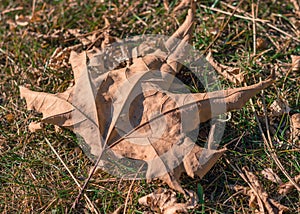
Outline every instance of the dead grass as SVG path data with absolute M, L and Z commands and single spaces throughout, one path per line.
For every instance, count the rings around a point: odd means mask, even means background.
M 57 47 L 65 48 L 80 43 L 76 38 L 66 40 L 64 36 L 67 29 L 78 28 L 84 33 L 100 30 L 105 25 L 102 16 L 106 16 L 112 23 L 111 34 L 122 38 L 130 35 L 149 34 L 161 34 L 170 35 L 183 19 L 186 12 L 181 12 L 176 17 L 168 13 L 160 1 L 141 1 L 124 4 L 114 1 L 103 3 L 99 1 L 36 1 L 34 10 L 39 19 L 25 26 L 13 25 L 16 15 L 31 15 L 33 8 L 32 1 L 3 1 L 0 6 L 0 160 L 0 211 L 4 213 L 68 213 L 79 191 L 75 183 L 61 163 L 46 143 L 45 136 L 77 179 L 82 185 L 92 164 L 79 148 L 74 134 L 64 130 L 60 133 L 56 133 L 53 126 L 48 125 L 42 133 L 29 133 L 27 125 L 32 121 L 38 120 L 40 115 L 26 110 L 25 102 L 19 98 L 18 86 L 26 84 L 35 90 L 55 93 L 66 89 L 72 82 L 72 74 L 69 65 L 61 65 L 56 69 L 52 69 L 47 66 L 51 56 Z M 256 21 L 256 40 L 261 39 L 266 43 L 263 49 L 256 48 L 256 56 L 253 56 L 253 21 L 242 18 L 231 17 L 228 25 L 224 26 L 229 16 L 203 7 L 213 7 L 232 14 L 233 10 L 227 5 L 236 6 L 233 1 L 206 1 L 198 3 L 196 17 L 197 21 L 193 41 L 193 45 L 203 52 L 213 40 L 217 32 L 224 27 L 223 31 L 213 45 L 214 55 L 219 62 L 241 67 L 246 72 L 247 84 L 257 82 L 268 75 L 272 69 L 276 69 L 277 81 L 275 85 L 264 92 L 267 109 L 278 96 L 288 101 L 293 113 L 300 112 L 300 99 L 299 95 L 300 75 L 294 72 L 287 74 L 283 67 L 291 63 L 291 55 L 300 54 L 299 31 L 293 26 L 299 26 L 299 18 L 295 16 L 293 4 L 288 1 L 259 1 L 257 18 L 270 20 L 269 24 Z M 248 166 L 252 171 L 257 172 L 269 167 L 278 174 L 283 181 L 288 181 L 269 154 L 265 146 L 250 104 L 241 110 L 233 113 L 232 119 L 228 122 L 222 144 L 231 143 L 225 157 L 236 167 Z M 201 184 L 204 191 L 204 213 L 251 213 L 247 197 L 236 193 L 227 186 L 236 184 L 245 185 L 244 181 L 225 160 L 221 160 L 202 180 L 183 178 L 184 187 L 197 191 L 197 184 Z M 113 178 L 104 172 L 99 172 L 93 178 L 88 187 L 86 193 L 100 213 L 108 213 L 113 211 L 125 202 L 131 182 Z M 276 149 L 277 156 L 291 177 L 300 174 L 300 162 L 299 145 L 291 144 L 289 137 L 290 133 L 290 115 L 286 114 L 274 119 L 270 125 L 272 141 Z M 162 184 L 153 182 L 149 184 L 142 180 L 134 182 L 128 200 L 127 213 L 139 213 L 147 208 L 141 208 L 137 203 L 138 198 L 150 192 Z M 271 197 L 276 199 L 286 206 L 290 207 L 290 213 L 300 212 L 299 193 L 295 190 L 285 197 L 278 196 L 277 185 L 265 180 L 259 175 L 260 180 Z M 252 14 L 251 1 L 244 1 L 234 14 L 243 16 L 247 13 Z M 258 95 L 254 100 L 254 105 L 265 132 L 266 130 L 262 107 L 258 104 L 262 98 Z M 87 204 L 83 198 L 75 212 L 79 213 L 88 212 Z M 232 85 L 223 79 L 224 88 Z M 274 28 L 280 29 L 293 37 L 291 38 Z M 170 3 L 170 8 L 174 8 L 176 1 Z M 202 213 L 199 205 L 199 211 L 195 210 L 191 213 Z

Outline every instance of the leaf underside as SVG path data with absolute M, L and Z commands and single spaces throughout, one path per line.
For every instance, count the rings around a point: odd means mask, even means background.
M 251 86 L 204 93 L 184 93 L 184 87 L 180 89 L 176 88 L 179 84 L 175 80 L 175 76 L 181 70 L 184 59 L 191 49 L 186 48 L 191 36 L 194 14 L 194 10 L 190 9 L 185 21 L 174 34 L 163 42 L 163 48 L 155 50 L 151 53 L 138 52 L 137 50 L 147 50 L 147 44 L 142 44 L 134 48 L 125 51 L 130 54 L 125 57 L 129 62 L 125 66 L 107 65 L 104 59 L 106 51 L 96 48 L 78 54 L 72 51 L 70 61 L 74 74 L 75 84 L 63 93 L 52 94 L 32 91 L 24 87 L 20 87 L 21 97 L 25 98 L 28 110 L 34 110 L 43 114 L 41 122 L 49 123 L 70 129 L 80 135 L 88 147 L 87 153 L 94 159 L 103 154 L 103 161 L 99 164 L 105 168 L 110 168 L 113 164 L 110 160 L 135 160 L 141 172 L 142 166 L 146 166 L 145 175 L 147 179 L 159 178 L 165 182 L 172 188 L 184 193 L 179 181 L 181 174 L 185 172 L 192 177 L 196 176 L 203 177 L 227 149 L 201 148 L 188 134 L 198 128 L 199 124 L 226 112 L 242 108 L 249 99 L 263 89 L 269 86 L 273 81 L 272 77 Z

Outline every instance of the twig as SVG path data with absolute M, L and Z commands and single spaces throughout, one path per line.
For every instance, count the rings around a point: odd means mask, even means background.
M 262 22 L 260 23 L 265 24 L 269 27 L 274 29 L 282 34 L 295 40 L 296 41 L 300 42 L 300 40 L 292 35 L 278 28 L 271 24 L 269 20 L 264 20 L 264 22 L 261 21 L 261 19 L 257 19 L 256 17 L 255 21 L 258 22 Z M 240 12 L 248 16 L 247 18 L 246 16 L 247 19 L 252 21 L 253 19 L 249 13 L 241 9 L 239 9 L 235 11 Z M 221 3 L 224 5 L 228 7 L 229 8 L 234 9 L 238 7 L 239 6 L 235 7 L 233 6 L 225 3 Z M 261 24 L 257 23 L 258 26 L 262 27 Z M 220 10 L 219 12 L 221 12 Z M 227 15 L 229 15 L 228 13 Z M 240 18 L 239 16 L 238 18 Z
M 253 30 L 253 56 L 257 55 L 256 54 L 256 22 L 255 20 L 256 16 L 255 5 L 256 7 L 257 9 L 258 7 L 258 5 L 256 5 L 253 3 L 252 4 L 252 14 Z
M 257 115 L 253 102 L 253 101 L 251 98 L 250 101 L 251 107 L 255 117 L 261 133 L 263 139 L 268 151 L 269 151 L 270 155 L 273 159 L 279 168 L 282 172 L 295 187 L 299 192 L 300 190 L 300 188 L 295 181 L 291 178 L 282 165 L 278 158 L 276 152 L 275 154 L 274 148 L 270 135 L 267 117 L 266 115 L 266 111 L 264 97 L 263 95 L 263 109 L 265 117 L 265 119 L 268 135 L 268 140 L 266 137 L 264 133 L 260 122 Z M 263 94 L 263 89 L 262 92 Z
M 237 172 L 240 176 L 248 185 L 253 191 L 253 192 L 255 195 L 257 199 L 258 204 L 261 210 L 264 211 L 264 208 L 263 203 L 260 196 L 252 184 L 251 181 L 250 182 L 247 176 L 245 176 L 245 175 L 242 171 L 237 165 L 235 166 L 232 164 L 231 163 L 227 158 L 225 158 L 226 162 Z
M 250 17 L 242 16 L 243 15 L 233 14 L 233 13 L 221 10 L 221 9 L 209 7 L 206 6 L 201 4 L 200 7 L 211 10 L 216 12 L 220 12 L 220 13 L 224 14 L 238 18 L 247 20 L 251 21 L 254 20 Z M 267 20 L 256 18 L 255 21 L 265 23 L 270 21 L 268 20 Z
M 300 40 L 299 39 L 284 31 L 280 29 L 269 23 L 266 23 L 267 27 L 268 25 L 269 27 L 274 29 L 286 36 L 291 38 L 296 41 L 300 42 Z
M 33 0 L 32 7 L 32 17 L 34 17 L 35 9 L 36 4 L 36 0 Z
M 77 180 L 67 166 L 61 158 L 59 154 L 56 151 L 47 138 L 45 138 L 45 140 L 46 142 L 54 153 L 63 165 L 71 177 L 79 188 L 82 189 L 81 186 Z M 99 214 L 97 210 L 95 208 L 91 201 L 85 193 L 84 196 L 88 203 L 90 211 L 95 213 L 98 214 Z
M 125 202 L 123 213 L 124 214 L 126 214 L 126 211 L 129 198 L 131 190 L 136 179 L 138 174 L 143 167 L 145 163 L 143 163 L 136 173 L 134 179 L 133 179 L 129 188 Z
M 223 32 L 225 28 L 229 23 L 229 22 L 234 15 L 236 11 L 242 3 L 245 0 L 241 0 L 237 6 L 233 11 L 227 20 L 222 26 L 220 30 L 213 40 L 206 48 L 202 54 L 203 55 L 207 53 L 207 52 L 216 41 L 221 35 Z

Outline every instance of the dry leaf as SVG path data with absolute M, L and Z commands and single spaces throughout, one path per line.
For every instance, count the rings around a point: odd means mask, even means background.
M 291 109 L 290 108 L 287 101 L 283 99 L 278 98 L 278 99 L 273 102 L 270 107 L 271 112 L 270 116 L 274 117 L 281 116 L 281 115 L 289 113 Z
M 267 49 L 267 48 L 269 44 L 269 42 L 265 39 L 261 37 L 258 37 L 256 41 L 256 46 L 257 50 L 263 50 Z
M 159 178 L 165 182 L 172 188 L 186 195 L 179 182 L 181 174 L 185 172 L 192 177 L 196 175 L 202 178 L 217 161 L 220 156 L 225 152 L 226 148 L 218 150 L 210 148 L 203 148 L 195 144 L 187 133 L 197 128 L 199 124 L 226 112 L 242 108 L 249 99 L 263 89 L 271 85 L 274 80 L 274 75 L 261 82 L 247 87 L 195 94 L 174 92 L 170 88 L 179 90 L 174 77 L 180 70 L 182 66 L 181 60 L 190 53 L 185 47 L 191 37 L 194 14 L 193 10 L 189 10 L 186 20 L 172 36 L 164 42 L 163 47 L 150 54 L 142 55 L 133 54 L 134 48 L 119 49 L 120 45 L 108 45 L 105 50 L 93 49 L 89 51 L 80 53 L 71 52 L 70 61 L 74 75 L 75 85 L 62 93 L 52 94 L 32 91 L 24 87 L 20 87 L 20 93 L 26 100 L 28 110 L 35 110 L 43 114 L 42 122 L 49 123 L 70 129 L 81 136 L 84 140 L 83 148 L 92 160 L 101 157 L 100 166 L 106 169 L 111 173 L 123 176 L 122 172 L 118 164 L 123 164 L 122 159 L 129 160 L 141 168 L 147 162 L 147 169 L 143 170 L 147 179 Z M 124 58 L 129 59 L 125 64 L 119 61 Z M 106 52 L 109 48 L 113 50 L 110 55 Z M 106 58 L 110 59 L 108 64 Z M 182 90 L 187 87 L 183 86 Z
M 165 189 L 159 189 L 139 199 L 139 204 L 143 205 L 144 206 L 150 207 L 150 209 L 156 212 L 164 214 L 185 213 L 187 213 L 188 205 L 183 203 L 177 203 L 176 193 L 174 191 Z
M 289 180 L 288 182 L 281 185 L 280 186 L 278 190 L 279 194 L 286 195 L 292 191 L 295 187 Z M 295 176 L 293 180 L 297 183 L 300 184 L 300 174 L 296 176 Z
M 241 69 L 236 67 L 232 67 L 220 64 L 214 59 L 211 50 L 206 57 L 206 60 L 213 66 L 215 70 L 225 78 L 232 82 L 236 84 L 240 84 L 244 82 L 244 72 L 241 72 Z
M 292 62 L 292 70 L 296 72 L 299 72 L 300 70 L 300 56 L 293 55 L 291 56 Z
M 293 142 L 297 142 L 297 140 L 299 145 L 300 143 L 299 141 L 300 137 L 300 113 L 296 113 L 291 116 L 291 134 L 292 140 Z
M 282 181 L 278 175 L 271 169 L 273 168 L 267 168 L 263 170 L 262 169 L 261 173 L 265 178 L 275 183 L 281 184 L 282 182 Z
M 258 179 L 256 175 L 249 171 L 247 167 L 243 167 L 243 170 L 248 181 L 250 185 L 250 188 L 237 185 L 232 188 L 237 191 L 241 191 L 241 193 L 250 197 L 249 203 L 249 207 L 253 208 L 257 208 L 258 206 L 258 212 L 260 213 L 277 214 L 281 214 L 284 212 L 289 210 L 289 208 L 270 198 L 269 197 L 268 193 L 266 192 L 261 184 Z
M 15 118 L 14 114 L 8 113 L 10 114 L 5 115 L 5 120 L 6 118 L 7 122 L 12 123 L 13 122 Z
M 11 31 L 16 30 L 14 29 L 18 26 L 17 25 L 14 20 L 10 19 L 9 18 L 6 22 L 9 26 L 9 30 Z
M 44 128 L 44 124 L 41 122 L 31 122 L 28 127 L 28 128 L 30 132 L 35 132 L 43 129 Z
M 93 37 L 89 37 L 83 36 L 83 34 L 79 32 L 82 30 L 78 29 L 68 29 L 67 31 L 74 36 L 84 45 L 88 45 L 92 43 L 93 41 L 91 40 L 96 38 L 92 36 Z

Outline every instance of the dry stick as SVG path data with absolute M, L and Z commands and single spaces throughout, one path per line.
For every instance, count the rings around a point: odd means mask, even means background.
M 264 90 L 262 90 L 262 96 L 263 108 L 265 120 L 265 122 L 267 130 L 267 134 L 269 142 L 269 147 L 273 149 L 274 149 L 274 146 L 273 146 L 271 137 L 270 132 L 268 120 L 267 116 L 265 100 L 264 94 Z M 299 192 L 300 190 L 300 188 L 298 184 L 291 178 L 282 165 L 278 158 L 276 153 L 275 152 L 271 153 L 274 157 L 273 158 L 275 161 L 277 165 L 286 176 L 289 180 L 295 187 Z
M 236 167 L 232 164 L 231 163 L 226 157 L 225 160 L 240 176 L 248 185 L 253 191 L 256 196 L 259 207 L 264 211 L 264 207 L 261 199 L 260 196 L 256 190 L 248 179 L 248 177 L 244 175 L 244 174 L 240 168 L 236 165 Z
M 257 7 L 253 2 L 252 4 L 252 14 L 253 30 L 253 54 L 255 57 L 256 53 L 256 24 L 255 17 L 256 19 L 255 5 L 257 9 L 258 8 L 258 4 Z
M 264 133 L 260 122 L 257 115 L 252 99 L 250 99 L 250 101 L 251 107 L 257 122 L 263 139 L 265 144 L 267 147 L 268 151 L 269 151 L 271 156 L 275 162 L 282 172 L 295 187 L 299 192 L 300 190 L 300 188 L 295 181 L 291 178 L 282 165 L 277 156 L 274 150 L 274 148 L 271 139 L 270 134 L 268 134 L 269 140 L 269 142 Z M 269 129 L 266 113 L 265 103 L 264 105 L 263 103 L 263 108 L 266 122 L 267 129 Z M 264 96 L 263 98 L 263 102 L 264 102 Z
M 126 211 L 129 198 L 130 193 L 134 183 L 136 179 L 138 174 L 142 168 L 143 168 L 145 163 L 143 163 L 136 173 L 134 179 L 133 179 L 129 188 L 125 202 L 123 214 L 126 214 Z
M 225 28 L 228 24 L 230 20 L 234 15 L 236 11 L 244 0 L 241 0 L 237 6 L 233 11 L 227 20 L 223 25 L 218 33 L 213 40 L 207 47 L 201 55 L 203 55 L 207 53 L 207 52 L 216 41 L 220 36 L 223 32 Z
M 58 199 L 56 198 L 50 202 L 41 212 L 41 214 L 44 214 L 49 207 Z M 39 211 L 38 209 L 37 211 Z
M 45 138 L 45 140 L 51 149 L 63 165 L 67 171 L 70 175 L 71 177 L 79 188 L 82 189 L 79 183 L 72 173 L 64 162 L 61 158 L 59 154 L 56 151 L 47 138 Z M 94 210 L 94 213 L 99 214 L 95 208 L 91 201 L 85 193 L 84 196 L 85 198 L 88 202 L 89 208 L 92 213 Z
M 200 7 L 205 8 L 203 9 L 208 9 L 216 12 L 220 12 L 220 13 L 232 16 L 238 18 L 247 20 L 251 21 L 254 20 L 250 17 L 242 16 L 243 15 L 234 14 L 230 12 L 224 11 L 219 9 L 206 6 L 201 4 Z M 265 23 L 265 22 L 269 22 L 269 20 L 267 20 L 256 18 L 255 21 Z M 231 8 L 233 9 L 236 7 Z
M 36 3 L 36 0 L 33 0 L 32 7 L 32 19 L 34 16 Z
M 300 40 L 297 38 L 296 38 L 292 35 L 280 29 L 269 23 L 271 21 L 267 20 L 263 20 L 263 22 L 262 19 L 255 19 L 255 21 L 260 22 L 262 22 L 262 23 L 267 25 L 268 27 L 272 28 L 286 36 L 291 38 L 295 40 L 296 41 L 300 42 Z M 247 15 L 249 17 L 245 17 L 245 19 L 252 20 L 251 16 L 252 15 L 247 12 L 243 10 L 239 9 L 237 11 Z M 235 9 L 236 7 L 230 5 L 222 2 L 222 4 L 228 7 L 228 8 Z M 227 13 L 229 12 L 227 12 L 220 10 L 221 11 L 217 11 L 228 15 L 231 15 Z M 262 27 L 261 24 L 257 23 L 258 26 Z M 240 18 L 239 16 L 238 18 Z

